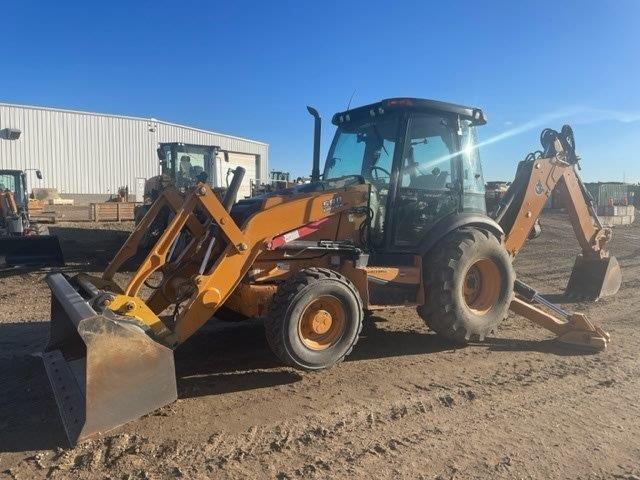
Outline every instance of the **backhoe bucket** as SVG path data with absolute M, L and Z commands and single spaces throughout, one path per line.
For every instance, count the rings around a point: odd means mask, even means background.
M 577 256 L 565 294 L 568 298 L 577 299 L 581 299 L 596 300 L 602 297 L 614 295 L 618 292 L 622 281 L 621 270 L 617 259 L 613 256 L 606 258 L 595 258 L 586 257 L 581 254 Z
M 177 393 L 173 354 L 172 350 L 154 341 L 138 326 L 125 320 L 120 320 L 97 314 L 62 274 L 56 273 L 45 278 L 52 292 L 50 339 L 42 357 L 69 443 L 73 446 L 78 442 L 94 434 L 107 431 L 177 400 Z
M 56 236 L 46 235 L 33 235 L 27 236 L 4 237 L 0 238 L 0 268 L 11 267 L 28 266 L 51 267 L 64 266 L 63 255 L 59 241 Z

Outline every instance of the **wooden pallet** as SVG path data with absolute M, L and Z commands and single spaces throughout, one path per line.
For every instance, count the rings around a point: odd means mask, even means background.
M 94 203 L 90 204 L 90 213 L 89 215 L 92 221 L 97 222 L 122 221 L 133 221 L 135 217 L 135 202 L 106 202 L 104 203 Z

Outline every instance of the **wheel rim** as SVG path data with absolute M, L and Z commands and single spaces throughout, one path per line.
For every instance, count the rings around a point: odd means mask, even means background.
M 334 344 L 342 335 L 345 329 L 346 321 L 346 314 L 342 304 L 336 297 L 330 296 L 322 296 L 314 300 L 305 307 L 298 325 L 298 333 L 301 341 L 309 349 L 318 351 L 327 349 Z
M 500 294 L 501 276 L 498 267 L 492 260 L 486 259 L 481 259 L 474 263 L 467 271 L 465 275 L 463 289 L 463 294 L 467 307 L 475 314 L 482 315 L 488 312 L 496 303 Z

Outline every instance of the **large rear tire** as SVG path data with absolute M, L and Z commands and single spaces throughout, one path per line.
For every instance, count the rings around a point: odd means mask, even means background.
M 498 239 L 491 233 L 477 228 L 465 227 L 451 233 L 438 244 L 425 259 L 423 267 L 425 271 L 426 303 L 418 308 L 418 312 L 430 328 L 443 337 L 458 343 L 465 343 L 471 340 L 483 340 L 485 336 L 494 331 L 506 316 L 512 299 L 515 274 L 509 255 Z
M 332 270 L 320 268 L 309 268 L 299 272 L 280 285 L 273 299 L 265 320 L 265 332 L 268 343 L 276 356 L 285 364 L 303 370 L 319 370 L 328 368 L 340 362 L 351 353 L 361 331 L 364 313 L 361 299 L 353 284 L 345 277 Z

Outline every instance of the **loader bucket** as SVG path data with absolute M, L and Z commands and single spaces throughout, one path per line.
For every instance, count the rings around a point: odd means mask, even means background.
M 622 281 L 621 270 L 617 259 L 613 256 L 606 258 L 586 257 L 581 254 L 577 256 L 565 294 L 568 298 L 579 299 L 597 300 L 602 297 L 614 295 L 618 292 Z
M 24 236 L 6 237 L 0 238 L 0 268 L 8 267 L 29 266 L 51 267 L 64 266 L 63 255 L 59 241 L 56 236 L 46 235 L 33 235 L 31 236 Z
M 71 446 L 94 434 L 107 431 L 177 400 L 177 393 L 173 354 L 172 350 L 154 341 L 136 324 L 97 314 L 62 274 L 56 273 L 45 278 L 52 294 L 50 338 L 42 357 L 67 437 Z

